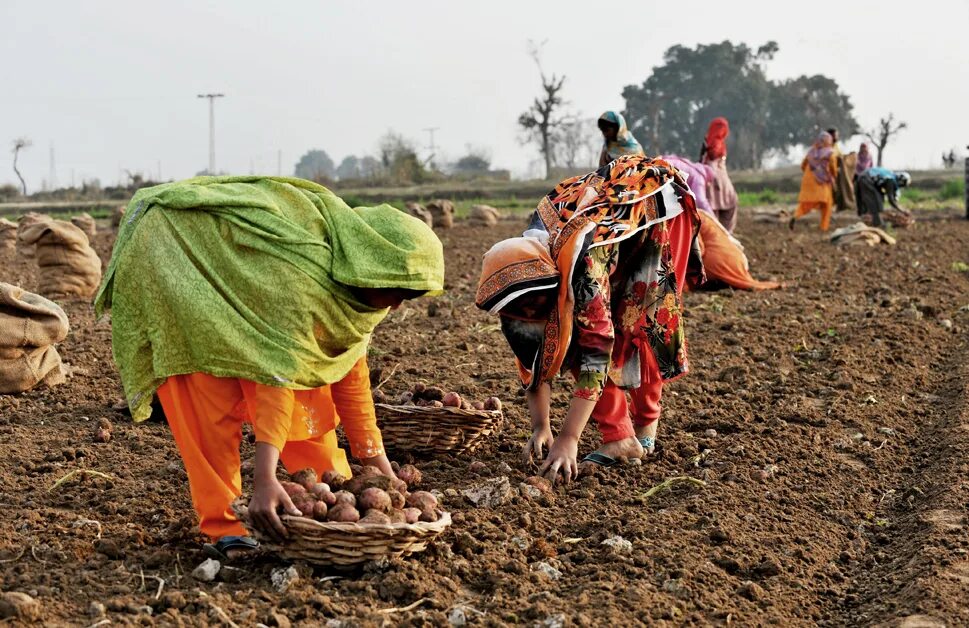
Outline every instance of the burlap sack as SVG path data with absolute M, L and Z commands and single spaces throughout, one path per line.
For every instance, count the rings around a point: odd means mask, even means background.
M 95 218 L 86 213 L 72 217 L 70 222 L 81 229 L 88 237 L 90 242 L 96 234 L 96 227 Z
M 31 225 L 22 231 L 20 237 L 26 244 L 36 244 L 36 256 L 40 272 L 38 279 L 41 293 L 53 296 L 74 295 L 84 298 L 91 298 L 98 288 L 101 277 L 101 260 L 90 246 L 87 237 L 80 228 L 66 221 L 49 220 Z
M 0 217 L 0 253 L 10 253 L 15 252 L 17 240 L 17 231 L 18 227 L 17 223 L 11 221 Z
M 470 212 L 470 223 L 485 226 L 492 226 L 496 225 L 501 216 L 500 212 L 496 208 L 486 205 L 472 205 Z
M 405 205 L 407 214 L 418 218 L 424 222 L 429 226 L 433 226 L 433 221 L 430 212 L 420 204 L 415 202 L 407 202 Z
M 62 383 L 65 378 L 60 358 L 53 344 L 66 338 L 69 328 L 67 316 L 58 305 L 38 295 L 27 292 L 16 286 L 0 282 L 0 393 L 13 393 L 28 390 L 43 382 L 50 386 Z
M 35 246 L 24 241 L 22 236 L 25 230 L 38 223 L 51 220 L 49 216 L 33 212 L 29 212 L 21 217 L 18 222 L 17 241 L 17 247 L 19 254 L 24 257 L 31 258 L 35 256 Z
M 442 199 L 437 199 L 428 203 L 426 207 L 432 217 L 434 227 L 449 229 L 453 226 L 454 206 L 450 201 Z

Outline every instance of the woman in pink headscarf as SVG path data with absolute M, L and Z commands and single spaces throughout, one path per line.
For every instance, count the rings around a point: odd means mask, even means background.
M 729 124 L 725 117 L 716 117 L 711 122 L 700 153 L 700 163 L 711 166 L 715 175 L 707 185 L 706 195 L 709 201 L 713 213 L 728 232 L 732 233 L 736 225 L 737 219 L 737 194 L 726 170 L 726 140 L 729 134 Z
M 837 157 L 833 148 L 833 138 L 828 132 L 821 132 L 810 150 L 802 162 L 803 175 L 798 199 L 799 205 L 789 224 L 792 230 L 797 219 L 815 210 L 821 211 L 820 230 L 828 231 L 834 201 L 833 187 L 837 174 Z

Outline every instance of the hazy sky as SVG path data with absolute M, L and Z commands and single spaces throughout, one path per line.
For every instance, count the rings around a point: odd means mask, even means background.
M 969 0 L 786 3 L 774 1 L 658 2 L 491 1 L 487 2 L 361 0 L 354 2 L 294 1 L 84 1 L 0 0 L 3 93 L 0 97 L 0 140 L 8 157 L 0 161 L 0 183 L 14 180 L 7 151 L 14 137 L 27 136 L 35 143 L 22 158 L 22 170 L 34 191 L 48 175 L 50 146 L 53 142 L 59 183 L 97 176 L 106 184 L 117 181 L 121 167 L 172 178 L 188 177 L 207 166 L 207 104 L 195 94 L 222 91 L 227 97 L 216 103 L 217 165 L 220 171 L 276 173 L 277 151 L 281 151 L 284 174 L 308 148 L 324 148 L 337 163 L 347 154 L 373 153 L 379 137 L 391 128 L 426 146 L 426 127 L 439 127 L 435 138 L 444 156 L 458 157 L 468 144 L 489 148 L 495 165 L 525 176 L 536 157 L 532 148 L 521 146 L 515 120 L 538 91 L 538 72 L 527 54 L 528 40 L 543 41 L 546 69 L 568 75 L 565 92 L 572 109 L 594 119 L 604 109 L 623 107 L 622 87 L 643 82 L 669 46 L 730 40 L 755 46 L 774 38 L 781 48 L 768 70 L 772 78 L 821 73 L 834 77 L 854 101 L 857 119 L 867 128 L 890 110 L 911 125 L 888 150 L 888 166 L 922 167 L 939 164 L 941 151 L 969 144 Z

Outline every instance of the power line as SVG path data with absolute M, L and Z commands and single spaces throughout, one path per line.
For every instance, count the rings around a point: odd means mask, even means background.
M 208 173 L 211 177 L 216 175 L 215 156 L 215 140 L 214 99 L 224 97 L 224 94 L 218 93 L 211 93 L 209 94 L 199 94 L 197 98 L 205 98 L 209 100 L 209 160 Z

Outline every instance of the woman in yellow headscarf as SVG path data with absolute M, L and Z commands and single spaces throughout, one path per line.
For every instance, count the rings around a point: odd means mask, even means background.
M 258 177 L 201 177 L 141 190 L 130 202 L 96 305 L 99 314 L 111 308 L 113 353 L 135 421 L 147 419 L 153 394 L 157 392 L 185 466 L 201 530 L 214 541 L 205 551 L 223 558 L 255 547 L 230 508 L 241 492 L 239 448 L 242 422 L 252 422 L 256 439 L 254 491 L 249 507 L 255 525 L 276 540 L 286 534 L 277 512 L 299 514 L 274 475 L 278 459 L 292 472 L 310 466 L 319 474 L 332 468 L 349 477 L 347 457 L 337 445 L 335 427 L 343 423 L 354 456 L 392 476 L 376 424 L 365 354 L 374 327 L 403 300 L 442 290 L 444 269 L 442 245 L 427 225 L 387 205 L 352 209 L 325 187 L 298 179 Z

